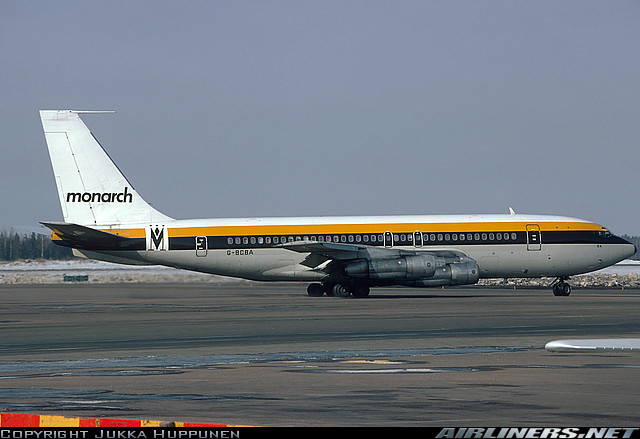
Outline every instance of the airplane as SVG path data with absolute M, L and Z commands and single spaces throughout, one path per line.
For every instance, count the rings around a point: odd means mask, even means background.
M 637 251 L 633 244 L 611 233 L 608 229 L 590 221 L 562 216 L 517 214 L 510 208 L 510 214 L 462 215 L 361 216 L 206 219 L 174 219 L 158 211 L 143 199 L 125 177 L 81 119 L 81 114 L 106 113 L 101 111 L 41 110 L 40 114 L 63 215 L 64 222 L 41 222 L 49 229 L 54 243 L 72 248 L 76 256 L 123 264 L 168 266 L 188 270 L 257 281 L 285 281 L 308 282 L 308 296 L 367 297 L 374 286 L 438 287 L 475 284 L 482 278 L 556 278 L 550 285 L 555 296 L 567 296 L 571 293 L 570 276 L 602 269 L 627 258 Z

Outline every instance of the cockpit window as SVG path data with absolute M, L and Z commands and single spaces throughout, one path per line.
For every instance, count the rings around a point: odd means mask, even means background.
M 598 233 L 600 237 L 606 238 L 610 238 L 612 236 L 611 232 L 606 229 L 604 229 Z

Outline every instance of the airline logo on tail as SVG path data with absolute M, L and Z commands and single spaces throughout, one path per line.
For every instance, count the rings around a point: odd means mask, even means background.
M 133 194 L 128 191 L 128 187 L 125 187 L 122 193 L 105 193 L 97 192 L 93 193 L 87 192 L 82 193 L 78 192 L 68 192 L 66 195 L 66 202 L 71 203 L 133 203 Z

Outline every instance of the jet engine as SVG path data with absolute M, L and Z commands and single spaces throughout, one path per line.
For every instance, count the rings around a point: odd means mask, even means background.
M 430 287 L 448 285 L 468 285 L 478 283 L 480 271 L 476 261 L 470 258 L 467 258 L 461 262 L 451 263 L 447 263 L 436 268 L 436 272 L 432 277 L 420 279 L 409 283 L 404 284 L 408 286 L 425 287 Z
M 431 277 L 435 274 L 436 266 L 436 258 L 431 255 L 416 255 L 414 256 L 405 256 L 396 258 L 382 259 L 377 258 L 368 260 L 364 259 L 348 263 L 344 266 L 345 274 L 350 277 L 361 278 L 366 278 L 378 281 L 383 280 L 414 280 Z
M 479 270 L 476 261 L 468 257 L 444 258 L 429 254 L 423 255 L 411 255 L 394 258 L 384 258 L 362 259 L 346 263 L 344 267 L 344 274 L 349 277 L 359 279 L 366 280 L 371 284 L 389 284 L 394 283 L 408 286 L 427 287 L 449 285 L 475 284 L 479 278 Z

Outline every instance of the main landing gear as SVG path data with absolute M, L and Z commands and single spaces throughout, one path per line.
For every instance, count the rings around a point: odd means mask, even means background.
M 313 283 L 308 286 L 307 291 L 308 295 L 312 297 L 320 297 L 325 294 L 330 297 L 335 297 L 346 298 L 350 296 L 361 298 L 369 296 L 370 288 L 368 284 L 358 283 L 327 283 L 323 284 Z
M 571 294 L 572 288 L 570 284 L 564 281 L 569 279 L 565 277 L 561 277 L 557 279 L 552 283 L 553 294 L 556 296 L 568 296 Z

